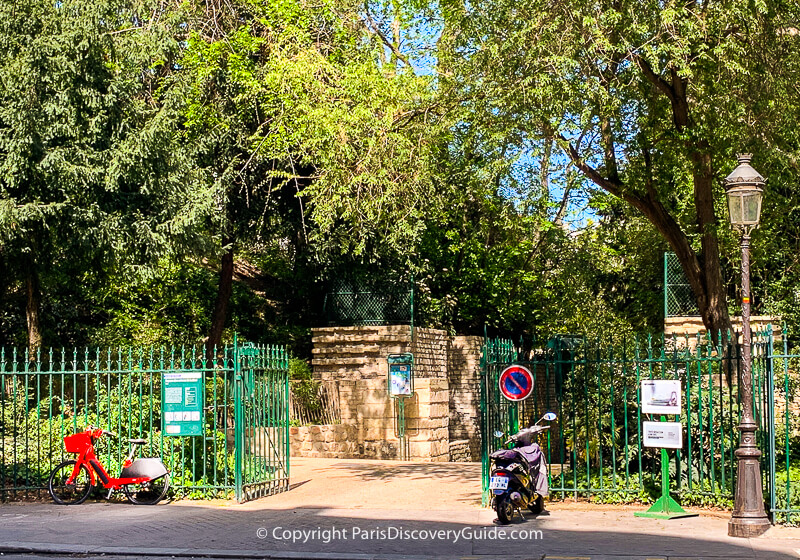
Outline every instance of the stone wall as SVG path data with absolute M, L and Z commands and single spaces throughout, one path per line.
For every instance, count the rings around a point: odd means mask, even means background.
M 471 442 L 468 440 L 451 440 L 449 445 L 450 457 L 450 462 L 472 462 Z
M 315 378 L 322 380 L 365 379 L 380 378 L 385 380 L 388 375 L 388 365 L 387 358 L 388 354 L 414 353 L 415 378 L 447 378 L 447 356 L 448 338 L 445 331 L 434 329 L 414 328 L 412 341 L 411 326 L 401 326 L 376 326 L 330 327 L 312 329 L 313 345 L 313 358 L 312 362 Z
M 688 337 L 689 344 L 692 348 L 696 345 L 697 335 L 703 337 L 707 334 L 707 330 L 704 325 L 701 317 L 684 317 L 666 317 L 664 323 L 664 331 L 666 337 L 675 337 L 678 344 L 685 343 Z M 781 320 L 779 317 L 767 316 L 752 316 L 750 321 L 751 325 L 751 331 L 755 333 L 764 329 L 771 324 L 775 340 L 781 340 Z M 742 324 L 742 320 L 740 316 L 731 317 L 733 329 L 741 336 Z
M 456 454 L 459 458 L 454 460 L 480 461 L 481 440 L 480 421 L 480 410 L 481 354 L 484 338 L 475 336 L 456 336 L 451 339 L 448 354 L 449 408 L 450 423 L 449 428 L 449 437 L 451 442 L 460 442 L 455 453 L 451 445 L 451 455 Z M 467 441 L 467 452 L 462 451 L 463 441 Z
M 355 442 L 356 438 L 354 426 L 342 424 L 327 425 L 297 426 L 290 427 L 290 446 L 291 456 L 308 457 L 343 458 L 353 457 L 357 451 Z
M 338 383 L 341 423 L 352 428 L 353 457 L 384 459 L 404 459 L 428 461 L 447 461 L 449 456 L 449 426 L 447 367 L 448 337 L 442 330 L 414 328 L 413 333 L 409 326 L 322 327 L 313 331 L 313 365 L 315 378 Z M 410 352 L 414 355 L 415 396 L 405 401 L 405 446 L 401 448 L 396 400 L 390 398 L 387 391 L 388 355 Z
M 419 460 L 444 461 L 449 461 L 449 391 L 446 377 L 418 379 L 415 382 L 415 397 L 406 401 L 406 430 L 408 438 L 408 450 L 410 459 L 419 458 Z

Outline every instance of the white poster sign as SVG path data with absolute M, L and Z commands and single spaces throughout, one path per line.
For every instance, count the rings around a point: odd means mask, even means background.
M 681 384 L 680 380 L 643 380 L 641 383 L 641 396 L 642 412 L 646 414 L 681 414 Z
M 643 421 L 643 433 L 644 437 L 643 446 L 648 447 L 678 449 L 682 448 L 682 424 L 679 422 L 659 422 Z

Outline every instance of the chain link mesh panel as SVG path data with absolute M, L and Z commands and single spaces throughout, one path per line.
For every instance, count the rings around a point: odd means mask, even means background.
M 324 309 L 328 326 L 384 325 L 397 324 L 411 324 L 413 320 L 413 289 L 410 284 L 386 285 L 375 287 L 356 283 L 340 282 L 335 285 L 333 290 L 326 295 Z
M 667 252 L 664 256 L 665 275 L 664 292 L 665 317 L 682 316 L 700 316 L 699 312 L 693 292 L 690 286 L 680 263 L 675 253 Z

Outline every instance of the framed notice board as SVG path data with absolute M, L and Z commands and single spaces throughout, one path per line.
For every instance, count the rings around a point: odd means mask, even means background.
M 202 372 L 172 372 L 163 374 L 162 391 L 162 423 L 163 433 L 168 436 L 198 436 L 203 435 L 203 414 L 204 390 Z

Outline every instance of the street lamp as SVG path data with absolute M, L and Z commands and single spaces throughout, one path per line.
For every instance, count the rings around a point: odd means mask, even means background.
M 724 179 L 731 223 L 741 234 L 742 272 L 742 360 L 739 383 L 740 408 L 741 412 L 739 425 L 740 437 L 739 446 L 735 453 L 738 465 L 734 509 L 728 525 L 729 536 L 750 538 L 763 534 L 771 525 L 765 513 L 760 466 L 761 453 L 755 442 L 756 424 L 754 420 L 752 398 L 750 305 L 749 249 L 751 232 L 759 223 L 762 197 L 765 180 L 749 163 L 753 154 L 738 154 L 738 166 Z

